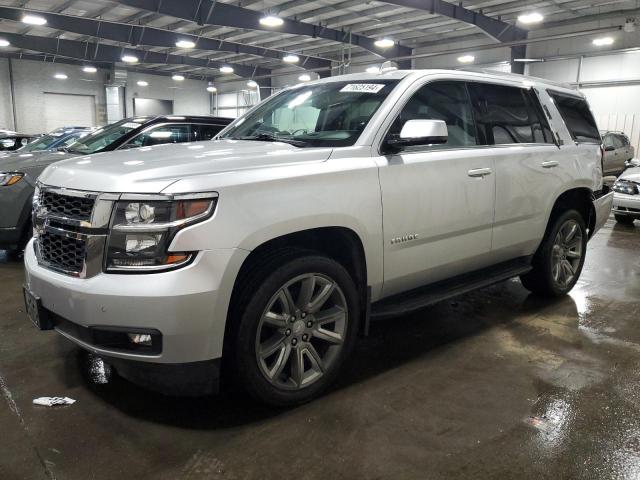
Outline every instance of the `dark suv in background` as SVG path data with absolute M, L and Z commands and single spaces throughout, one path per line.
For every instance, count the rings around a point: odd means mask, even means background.
M 18 155 L 0 161 L 0 249 L 14 250 L 21 248 L 30 235 L 31 225 L 31 205 L 36 180 L 42 171 L 52 163 L 79 155 L 88 155 L 120 149 L 136 148 L 171 143 L 193 142 L 212 139 L 216 134 L 230 123 L 231 119 L 207 116 L 173 116 L 141 117 L 128 118 L 98 129 L 58 151 L 44 151 Z

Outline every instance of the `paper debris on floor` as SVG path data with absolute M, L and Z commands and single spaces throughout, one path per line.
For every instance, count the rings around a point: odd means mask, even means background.
M 70 405 L 77 401 L 73 399 L 68 397 L 41 397 L 33 399 L 33 404 L 45 406 Z

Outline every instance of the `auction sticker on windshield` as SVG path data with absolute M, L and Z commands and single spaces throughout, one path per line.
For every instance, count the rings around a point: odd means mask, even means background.
M 386 85 L 382 84 L 348 84 L 342 88 L 339 92 L 348 92 L 369 93 L 378 93 Z

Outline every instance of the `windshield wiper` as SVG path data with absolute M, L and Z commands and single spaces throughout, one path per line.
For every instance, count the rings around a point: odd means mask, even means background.
M 261 141 L 268 141 L 281 142 L 290 144 L 294 146 L 303 147 L 308 143 L 300 140 L 290 139 L 285 137 L 281 137 L 274 134 L 266 133 L 259 133 L 261 134 L 247 136 L 235 137 L 230 138 L 238 140 Z

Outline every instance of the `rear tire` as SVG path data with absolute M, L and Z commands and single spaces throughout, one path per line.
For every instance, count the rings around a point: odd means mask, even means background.
M 634 217 L 628 216 L 626 215 L 614 214 L 614 217 L 616 221 L 617 222 L 624 225 L 632 225 L 634 222 Z
M 543 241 L 535 255 L 532 264 L 534 269 L 520 277 L 524 287 L 534 293 L 546 296 L 557 297 L 567 294 L 577 282 L 581 273 L 584 264 L 587 244 L 587 231 L 584 220 L 576 210 L 568 210 L 560 215 L 554 220 Z
M 353 349 L 357 334 L 360 315 L 357 289 L 352 278 L 344 267 L 334 260 L 314 252 L 290 250 L 274 256 L 253 270 L 241 294 L 236 297 L 232 312 L 233 336 L 230 344 L 234 376 L 248 393 L 261 402 L 280 407 L 293 406 L 312 400 L 326 390 L 335 379 Z

